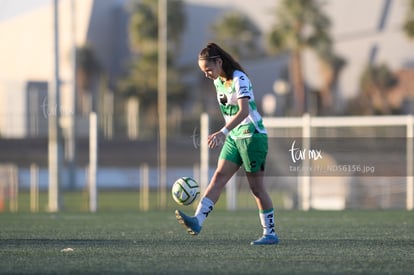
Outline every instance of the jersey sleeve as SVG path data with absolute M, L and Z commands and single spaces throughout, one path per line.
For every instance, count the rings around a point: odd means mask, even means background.
M 236 91 L 238 100 L 240 98 L 252 98 L 252 94 L 250 81 L 246 75 L 242 73 L 235 75 L 234 80 L 233 78 L 234 83 L 234 87 Z

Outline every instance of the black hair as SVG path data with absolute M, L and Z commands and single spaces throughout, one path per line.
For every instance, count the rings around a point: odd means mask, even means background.
M 216 62 L 219 57 L 223 62 L 222 65 L 223 71 L 226 77 L 226 79 L 232 79 L 234 71 L 237 70 L 241 71 L 247 75 L 247 74 L 241 65 L 228 53 L 219 46 L 216 44 L 212 42 L 211 42 L 206 45 L 206 47 L 202 49 L 198 56 L 199 61 L 200 60 L 206 60 Z

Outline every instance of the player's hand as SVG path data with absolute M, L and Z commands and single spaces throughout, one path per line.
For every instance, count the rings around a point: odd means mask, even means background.
M 213 149 L 214 148 L 220 145 L 224 144 L 224 143 L 226 136 L 220 131 L 219 131 L 210 135 L 207 140 L 209 148 Z

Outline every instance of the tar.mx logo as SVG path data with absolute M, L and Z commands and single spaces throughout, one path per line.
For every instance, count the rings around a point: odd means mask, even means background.
M 194 128 L 193 133 L 193 135 L 191 136 L 193 143 L 194 148 L 196 149 L 200 147 L 200 136 L 198 132 L 198 129 L 196 128 Z
M 210 146 L 212 142 L 213 143 L 212 147 L 209 148 L 215 148 L 213 147 L 219 146 L 224 144 L 224 140 L 215 138 L 213 137 L 210 141 L 210 137 L 205 137 L 203 140 L 201 137 L 201 132 L 200 134 L 197 128 L 194 128 L 193 133 L 191 136 L 192 141 L 193 145 L 194 148 L 197 149 L 201 147 L 201 142 L 204 142 Z
M 309 160 L 316 160 L 321 159 L 323 158 L 322 154 L 322 150 L 312 149 L 303 148 L 303 149 L 295 147 L 296 141 L 295 139 L 292 143 L 291 148 L 289 151 L 291 155 L 292 162 L 295 163 L 298 161 Z
M 56 104 L 50 104 L 48 103 L 48 99 L 46 96 L 43 100 L 42 105 L 40 106 L 42 109 L 43 117 L 46 119 L 51 116 L 63 115 L 64 116 L 69 115 L 73 115 L 73 111 L 62 107 L 63 106 L 59 106 Z

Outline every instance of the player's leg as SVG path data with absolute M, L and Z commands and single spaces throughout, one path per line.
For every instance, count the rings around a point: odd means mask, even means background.
M 223 189 L 226 184 L 239 168 L 239 165 L 227 160 L 223 159 L 219 159 L 217 168 L 203 196 L 196 210 L 195 215 L 199 221 L 200 224 L 202 224 L 207 216 L 212 211 L 215 204 L 218 200 L 221 194 Z
M 188 216 L 181 211 L 176 210 L 176 217 L 178 221 L 186 227 L 188 232 L 193 235 L 197 235 L 201 230 L 202 225 L 209 214 L 213 209 L 216 202 L 217 202 L 224 187 L 228 181 L 234 174 L 239 168 L 239 165 L 228 160 L 224 159 L 219 159 L 217 168 L 203 196 L 198 205 L 194 216 Z
M 273 208 L 273 203 L 265 187 L 264 182 L 264 171 L 260 171 L 256 172 L 246 172 L 246 174 L 248 181 L 250 189 L 256 201 L 256 203 L 260 211 L 262 211 Z
M 222 191 L 226 184 L 230 179 L 237 171 L 239 169 L 240 165 L 225 159 L 219 159 L 217 168 L 206 189 L 203 197 L 207 197 L 215 204 L 218 200 L 220 196 Z
M 255 199 L 259 210 L 259 216 L 260 220 L 263 230 L 263 236 L 259 239 L 250 244 L 278 244 L 278 238 L 275 231 L 275 221 L 273 204 L 271 199 L 265 187 L 263 178 L 264 174 L 263 170 L 262 171 L 254 172 L 255 173 L 247 172 L 246 173 L 250 188 Z
M 265 165 L 268 148 L 268 141 L 266 135 L 257 133 L 250 137 L 252 138 L 240 140 L 238 145 L 246 174 L 249 184 L 249 186 L 255 198 L 259 211 L 260 222 L 263 228 L 263 237 L 251 243 L 253 244 L 274 244 L 278 243 L 278 238 L 275 231 L 275 225 L 273 204 L 264 184 L 264 175 Z
M 235 142 L 229 135 L 225 141 L 221 150 L 216 170 L 198 205 L 194 216 L 188 216 L 178 210 L 175 212 L 177 220 L 186 227 L 188 232 L 193 235 L 197 235 L 201 231 L 201 227 L 208 215 L 213 209 L 215 204 L 218 200 L 225 185 L 228 181 L 235 173 L 239 168 L 242 163 L 242 161 Z

